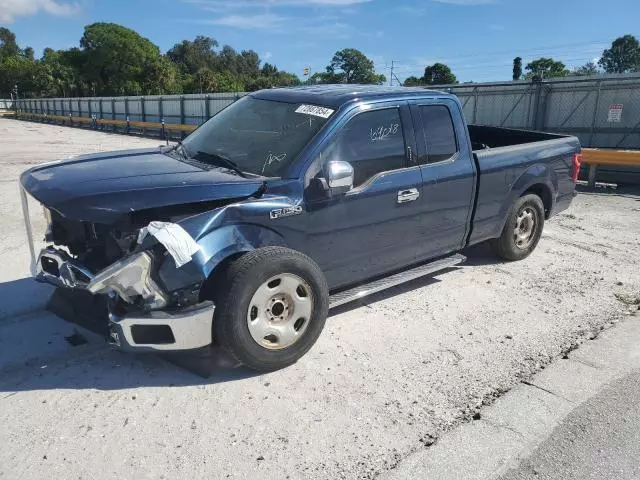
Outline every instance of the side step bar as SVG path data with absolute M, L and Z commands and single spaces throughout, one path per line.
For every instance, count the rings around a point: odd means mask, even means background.
M 347 290 L 339 292 L 330 296 L 329 303 L 329 308 L 333 308 L 401 284 L 463 263 L 467 258 L 459 253 L 454 255 L 431 262 L 412 269 L 408 270 Z

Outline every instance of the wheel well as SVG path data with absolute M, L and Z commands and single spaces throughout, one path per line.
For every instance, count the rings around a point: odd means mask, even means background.
M 524 196 L 530 194 L 534 194 L 538 196 L 542 200 L 545 212 L 545 217 L 548 219 L 551 213 L 552 205 L 552 197 L 550 189 L 546 185 L 542 184 L 535 184 L 528 189 L 521 195 Z
M 201 287 L 199 297 L 201 302 L 205 300 L 215 300 L 215 291 L 219 288 L 220 282 L 224 281 L 224 272 L 231 263 L 248 252 L 243 251 L 241 252 L 237 252 L 225 258 L 219 263 L 216 266 L 212 271 Z

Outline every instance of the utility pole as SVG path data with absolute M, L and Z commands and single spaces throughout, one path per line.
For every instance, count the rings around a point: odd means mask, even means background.
M 389 86 L 393 86 L 394 70 L 394 61 L 393 59 L 391 64 L 390 71 L 390 75 Z

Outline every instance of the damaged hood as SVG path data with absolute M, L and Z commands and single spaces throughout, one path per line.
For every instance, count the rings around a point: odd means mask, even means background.
M 247 197 L 257 191 L 263 183 L 260 178 L 243 178 L 220 168 L 204 169 L 163 154 L 160 148 L 103 153 L 81 156 L 65 161 L 41 165 L 28 170 L 21 175 L 21 184 L 35 198 L 47 207 L 68 218 L 99 223 L 111 223 L 131 212 L 174 205 Z

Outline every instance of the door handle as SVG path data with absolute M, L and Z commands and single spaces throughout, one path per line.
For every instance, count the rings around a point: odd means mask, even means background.
M 414 201 L 418 199 L 420 195 L 419 191 L 415 188 L 411 188 L 413 189 L 409 189 L 398 191 L 397 198 L 397 203 L 399 204 L 406 203 Z

